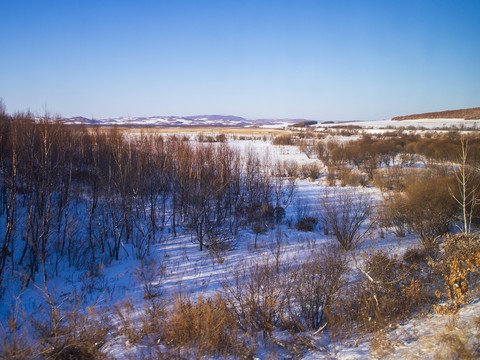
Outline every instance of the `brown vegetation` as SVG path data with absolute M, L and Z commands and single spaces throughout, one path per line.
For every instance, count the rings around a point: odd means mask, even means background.
M 291 135 L 279 135 L 274 138 L 272 142 L 272 145 L 294 145 L 293 139 Z
M 476 107 L 478 108 L 474 108 L 455 110 L 449 110 L 445 111 L 416 114 L 404 116 L 398 116 L 391 119 L 396 121 L 405 120 L 428 119 L 459 119 L 472 120 L 476 119 L 476 120 L 480 119 L 480 107 Z
M 173 353 L 180 354 L 187 357 L 193 357 L 199 359 L 205 357 L 215 356 L 225 358 L 231 355 L 238 355 L 242 352 L 246 352 L 241 347 L 240 336 L 234 316 L 229 309 L 225 300 L 219 293 L 213 299 L 203 299 L 201 296 L 195 303 L 188 299 L 177 298 L 173 308 L 166 321 L 163 340 L 173 348 Z
M 385 198 L 384 207 L 380 216 L 384 219 L 384 224 L 394 226 L 398 234 L 402 234 L 404 229 L 408 229 L 417 235 L 420 241 L 426 246 L 430 246 L 434 245 L 438 238 L 449 231 L 449 226 L 456 216 L 458 212 L 458 208 L 449 191 L 452 185 L 452 179 L 443 177 L 436 177 L 422 180 L 418 179 L 407 186 L 404 193 Z
M 53 278 L 60 263 L 85 270 L 81 287 L 85 294 L 99 289 L 105 262 L 134 256 L 141 260 L 134 274 L 143 291 L 143 313 L 129 299 L 110 306 L 83 309 L 78 298 L 49 293 L 46 289 L 38 288 L 42 302 L 35 317 L 14 309 L 1 329 L 0 358 L 94 359 L 107 357 L 101 349 L 109 339 L 120 338 L 145 350 L 144 358 L 252 357 L 258 344 L 276 344 L 275 331 L 288 330 L 302 344 L 295 357 L 313 343 L 306 331 L 325 331 L 335 340 L 352 333 L 378 331 L 435 305 L 439 313 L 452 313 L 469 300 L 478 283 L 480 244 L 470 229 L 480 217 L 478 202 L 480 139 L 475 133 L 468 140 L 468 148 L 459 159 L 458 149 L 466 149 L 464 140 L 455 131 L 444 135 L 430 134 L 426 137 L 401 133 L 375 137 L 369 135 L 344 143 L 316 139 L 313 134 L 284 134 L 273 139 L 275 145 L 299 145 L 309 157 L 318 158 L 329 169 L 326 178 L 330 185 L 357 186 L 372 183 L 387 194 L 375 213 L 373 199 L 364 191 L 327 191 L 321 201 L 320 221 L 325 233 L 334 235 L 336 245 L 308 249 L 306 259 L 286 262 L 281 224 L 294 194 L 296 176 L 318 179 L 322 169 L 317 159 L 301 167 L 294 161 L 278 162 L 273 170 L 251 152 L 243 154 L 227 146 L 225 134 L 213 136 L 200 133 L 197 142 L 175 136 L 126 135 L 128 130 L 73 127 L 57 123 L 47 116 L 36 122 L 30 114 L 8 115 L 0 108 L 0 215 L 3 222 L 0 243 L 0 288 L 15 276 L 22 290 Z M 276 232 L 263 257 L 236 267 L 223 281 L 221 290 L 212 299 L 166 294 L 162 290 L 166 267 L 150 256 L 152 246 L 163 240 L 162 233 L 186 231 L 201 250 L 208 249 L 209 256 L 220 262 L 241 229 L 251 229 L 256 238 L 275 225 Z M 419 240 L 419 245 L 406 251 L 404 255 L 362 248 L 374 224 L 393 229 L 399 236 L 411 231 Z M 318 219 L 298 203 L 296 229 L 315 232 Z M 407 165 L 421 160 L 427 168 L 414 170 Z M 456 223 L 464 234 L 448 235 Z

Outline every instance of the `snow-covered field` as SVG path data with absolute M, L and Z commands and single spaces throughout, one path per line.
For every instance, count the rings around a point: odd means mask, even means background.
M 222 281 L 230 279 L 234 269 L 274 257 L 276 251 L 280 251 L 280 256 L 283 261 L 298 263 L 316 249 L 323 246 L 334 238 L 330 235 L 325 235 L 318 225 L 313 232 L 300 232 L 293 227 L 300 214 L 318 216 L 320 211 L 320 200 L 326 191 L 332 191 L 323 176 L 313 181 L 306 179 L 297 181 L 294 199 L 286 208 L 286 215 L 281 224 L 273 225 L 263 234 L 258 234 L 258 247 L 254 248 L 255 233 L 249 228 L 242 228 L 229 250 L 216 254 L 198 250 L 198 244 L 192 241 L 192 235 L 181 231 L 175 238 L 168 225 L 161 233 L 159 242 L 151 248 L 149 259 L 166 269 L 164 276 L 152 274 L 150 282 L 160 281 L 162 292 L 167 297 L 180 292 L 195 299 L 199 296 L 210 297 L 222 288 Z M 45 304 L 45 287 L 60 302 L 75 293 L 84 295 L 82 308 L 96 304 L 100 307 L 128 299 L 135 309 L 132 316 L 139 319 L 145 310 L 144 289 L 137 272 L 142 262 L 132 255 L 133 250 L 127 245 L 119 261 L 107 259 L 94 278 L 87 269 L 75 270 L 67 264 L 58 264 L 58 276 L 44 284 L 40 282 L 20 291 L 17 283 L 7 284 L 0 306 L 0 319 L 5 325 L 8 317 L 20 310 L 33 314 Z M 433 347 L 440 346 L 439 328 L 460 331 L 455 324 L 462 324 L 471 331 L 464 336 L 475 336 L 479 334 L 473 323 L 480 315 L 480 303 L 478 300 L 463 308 L 455 320 L 450 317 L 429 314 L 425 317 L 419 317 L 386 332 L 384 341 L 388 346 L 388 351 L 374 353 L 371 344 L 372 336 L 359 336 L 340 343 L 331 343 L 325 334 L 314 335 L 316 349 L 305 353 L 302 359 L 362 359 L 375 357 L 400 359 L 407 358 L 421 359 L 434 357 Z M 244 152 L 250 151 L 274 164 L 278 160 L 296 161 L 300 164 L 312 162 L 306 155 L 293 146 L 272 146 L 269 141 L 253 140 L 246 141 L 230 140 L 229 145 Z M 411 126 L 433 128 L 445 126 L 477 126 L 478 121 L 448 120 L 425 121 L 381 121 L 341 123 L 376 128 Z M 417 243 L 411 235 L 401 239 L 388 232 L 380 237 L 374 230 L 363 245 L 365 249 L 371 246 L 400 254 Z M 107 355 L 119 359 L 127 359 L 141 350 L 141 345 L 130 345 L 120 336 L 109 341 L 101 348 Z M 360 190 L 372 196 L 373 201 L 379 201 L 382 195 L 377 188 L 369 187 Z M 260 359 L 272 358 L 269 348 L 259 350 L 255 356 Z M 85 228 L 87 219 L 82 218 L 82 209 L 78 209 L 77 228 Z M 336 186 L 337 193 L 354 192 L 354 188 Z M 279 331 L 273 335 L 281 341 L 283 334 Z
M 384 129 L 387 128 L 411 127 L 420 128 L 433 129 L 446 127 L 447 128 L 468 128 L 466 129 L 474 128 L 478 129 L 480 124 L 480 120 L 449 119 L 426 119 L 410 120 L 394 121 L 390 119 L 385 120 L 359 121 L 345 122 L 341 122 L 340 125 L 353 125 L 360 126 L 364 128 Z M 339 125 L 339 123 L 335 123 L 333 124 L 321 124 L 321 126 L 331 127 L 332 126 Z

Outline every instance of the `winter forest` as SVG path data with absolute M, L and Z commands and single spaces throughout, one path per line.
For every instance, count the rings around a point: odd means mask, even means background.
M 9 114 L 0 107 L 0 359 L 193 359 L 448 358 L 450 353 L 465 359 L 478 357 L 479 314 L 480 136 L 475 126 L 402 126 L 402 122 L 375 129 L 368 126 L 332 124 L 321 126 L 298 124 L 281 129 L 250 128 L 243 133 L 222 126 L 204 131 L 178 128 L 171 133 L 150 127 L 95 126 L 66 124 L 51 115 L 38 116 L 28 113 Z

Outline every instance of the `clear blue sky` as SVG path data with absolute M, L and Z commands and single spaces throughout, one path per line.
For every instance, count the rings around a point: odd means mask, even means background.
M 354 1 L 332 0 L 245 0 L 225 1 L 177 0 L 137 1 L 107 0 L 0 0 L 0 94 L 9 112 L 29 109 L 40 114 L 45 110 L 65 116 L 81 115 L 91 117 L 215 114 L 229 114 L 253 118 L 305 118 L 319 120 L 381 119 L 403 114 L 480 106 L 480 0 L 411 0 Z

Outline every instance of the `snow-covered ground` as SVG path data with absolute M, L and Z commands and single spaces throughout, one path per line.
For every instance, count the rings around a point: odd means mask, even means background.
M 206 251 L 200 252 L 191 235 L 182 233 L 175 238 L 167 226 L 163 231 L 160 242 L 151 249 L 150 258 L 165 268 L 165 278 L 157 279 L 153 276 L 152 281 L 161 281 L 162 292 L 167 295 L 181 292 L 195 298 L 199 296 L 209 297 L 221 290 L 221 282 L 232 275 L 232 270 L 244 264 L 251 264 L 271 256 L 280 245 L 282 258 L 292 262 L 299 262 L 310 254 L 313 249 L 320 247 L 330 241 L 333 237 L 324 234 L 318 227 L 312 232 L 300 232 L 291 226 L 297 219 L 299 212 L 315 216 L 319 215 L 319 202 L 325 191 L 331 191 L 322 177 L 314 181 L 306 179 L 297 181 L 295 198 L 286 209 L 286 216 L 282 224 L 273 226 L 264 234 L 259 234 L 257 250 L 253 245 L 255 235 L 251 228 L 242 229 L 229 250 L 213 256 Z M 90 277 L 87 270 L 73 270 L 63 266 L 57 277 L 46 284 L 50 291 L 60 299 L 74 293 L 88 292 L 83 306 L 90 306 L 96 303 L 109 305 L 128 298 L 135 306 L 134 316 L 139 317 L 144 310 L 144 291 L 138 279 L 136 271 L 141 264 L 140 260 L 122 253 L 120 261 L 107 260 L 95 278 Z M 434 353 L 429 349 L 436 344 L 439 328 L 447 329 L 452 320 L 448 317 L 436 315 L 414 319 L 386 333 L 385 342 L 391 345 L 387 353 L 377 357 L 399 358 L 434 358 Z M 371 336 L 360 336 L 342 343 L 331 343 L 321 333 L 315 337 L 319 350 L 310 350 L 303 358 L 309 360 L 326 358 L 349 359 L 363 359 L 377 356 L 371 349 Z M 301 164 L 313 161 L 293 146 L 273 146 L 267 141 L 246 141 L 235 140 L 228 142 L 232 147 L 252 152 L 274 164 L 278 160 L 291 160 Z M 24 311 L 34 313 L 44 301 L 42 285 L 25 288 L 20 295 L 16 286 L 7 287 L 0 305 L 0 317 L 3 323 L 16 307 L 20 306 Z M 386 233 L 381 239 L 372 233 L 376 247 L 400 253 L 417 242 L 412 236 L 399 239 L 392 233 Z M 437 121 L 405 121 L 355 122 L 351 124 L 368 127 L 409 126 L 442 127 L 445 122 Z M 123 339 L 115 339 L 102 347 L 106 354 L 119 359 L 126 359 L 140 350 L 134 346 L 126 347 Z M 478 300 L 464 307 L 455 321 L 468 324 L 480 315 L 480 303 Z M 370 194 L 375 201 L 382 197 L 376 188 L 363 188 L 363 192 Z M 475 121 L 448 121 L 449 124 L 474 126 Z M 351 187 L 336 187 L 336 192 L 352 192 Z M 264 359 L 269 358 L 268 350 L 263 350 L 257 357 Z M 475 335 L 472 324 L 470 324 L 471 336 Z M 78 218 L 79 226 L 86 220 Z M 364 246 L 370 246 L 373 242 L 367 241 Z M 280 244 L 277 235 L 281 234 Z
M 364 128 L 373 128 L 377 129 L 388 128 L 411 127 L 433 129 L 446 127 L 451 128 L 455 127 L 460 128 L 462 127 L 467 128 L 478 128 L 480 125 L 480 120 L 449 119 L 426 119 L 410 120 L 394 121 L 390 119 L 385 120 L 357 121 L 326 124 L 320 124 L 317 126 L 330 127 L 340 125 L 353 125 L 360 126 Z
M 323 352 L 311 351 L 302 358 L 303 360 L 326 359 L 351 360 L 374 359 L 393 359 L 397 360 L 410 359 L 463 359 L 464 357 L 457 357 L 458 353 L 451 350 L 460 350 L 463 345 L 469 353 L 476 354 L 475 359 L 479 356 L 477 344 L 480 334 L 480 298 L 465 306 L 456 314 L 447 315 L 431 314 L 418 316 L 405 323 L 378 333 L 361 336 L 351 339 L 341 344 L 329 344 L 323 348 Z M 323 343 L 329 343 L 326 339 Z M 473 357 L 465 357 L 469 359 Z

